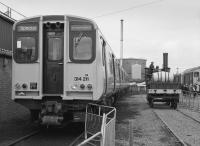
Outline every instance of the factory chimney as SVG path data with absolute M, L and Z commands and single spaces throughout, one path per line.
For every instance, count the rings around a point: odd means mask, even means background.
M 121 19 L 121 33 L 120 46 L 120 65 L 122 68 L 123 60 L 123 19 Z

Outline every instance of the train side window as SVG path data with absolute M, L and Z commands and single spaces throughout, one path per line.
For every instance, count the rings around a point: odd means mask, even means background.
M 114 69 L 113 64 L 113 59 L 111 53 L 110 56 L 110 62 L 109 60 L 110 67 L 110 71 L 112 75 L 114 73 L 113 70 Z
M 194 77 L 199 77 L 199 72 L 194 72 Z
M 106 59 L 105 55 L 105 51 L 106 43 L 103 39 L 102 37 L 99 38 L 103 41 L 101 42 L 102 44 L 102 59 L 103 67 L 105 64 L 105 59 Z
M 112 68 L 115 79 L 116 78 L 115 75 L 116 75 L 115 68 L 115 58 L 113 54 L 111 55 L 112 57 Z
M 19 36 L 21 37 L 17 37 L 16 46 L 14 53 L 15 58 L 17 62 L 21 62 L 25 63 L 32 62 L 36 60 L 37 60 L 36 47 L 36 42 L 35 37 L 27 36 L 29 37 L 25 36 Z

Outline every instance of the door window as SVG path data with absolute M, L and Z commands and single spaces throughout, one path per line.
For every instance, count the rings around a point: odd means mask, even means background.
M 48 60 L 53 61 L 61 60 L 63 58 L 62 47 L 62 38 L 56 37 L 50 37 L 48 40 Z

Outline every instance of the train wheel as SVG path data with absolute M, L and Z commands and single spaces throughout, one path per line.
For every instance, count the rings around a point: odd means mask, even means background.
M 71 112 L 67 112 L 65 113 L 64 114 L 64 121 L 68 121 L 73 120 L 73 113 Z

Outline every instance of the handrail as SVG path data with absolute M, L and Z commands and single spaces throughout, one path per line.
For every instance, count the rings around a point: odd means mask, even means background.
M 13 9 L 5 4 L 1 2 L 0 1 L 0 6 L 1 6 L 5 7 L 2 9 L 7 9 L 4 13 L 1 9 L 0 12 L 1 14 L 10 18 L 15 21 L 16 20 L 18 19 L 11 17 L 14 15 L 12 15 L 14 11 L 15 16 L 17 13 L 17 16 L 19 16 L 23 18 L 27 17 L 26 16 L 19 12 Z

